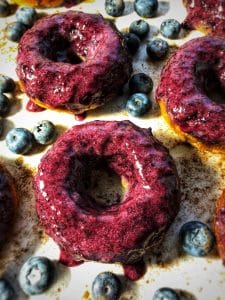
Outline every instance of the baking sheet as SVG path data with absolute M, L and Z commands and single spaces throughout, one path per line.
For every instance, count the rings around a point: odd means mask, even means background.
M 168 148 L 176 163 L 181 182 L 181 209 L 175 221 L 171 227 L 159 252 L 145 259 L 148 263 L 148 270 L 144 277 L 136 282 L 130 282 L 123 277 L 122 267 L 118 264 L 105 264 L 93 262 L 88 262 L 73 268 L 68 268 L 58 264 L 58 271 L 56 283 L 45 294 L 29 298 L 42 300 L 49 299 L 77 300 L 81 299 L 86 300 L 91 299 L 91 284 L 96 275 L 102 271 L 112 271 L 119 275 L 124 285 L 124 291 L 120 299 L 131 299 L 144 300 L 151 299 L 156 289 L 164 286 L 168 286 L 180 291 L 184 291 L 182 299 L 220 300 L 225 299 L 225 268 L 217 256 L 216 250 L 205 258 L 195 258 L 182 254 L 177 243 L 177 234 L 182 224 L 190 220 L 200 220 L 212 226 L 215 201 L 225 186 L 225 156 L 206 153 L 201 153 L 189 145 L 169 129 L 160 115 L 160 111 L 154 100 L 154 91 L 150 96 L 154 101 L 153 110 L 142 118 L 135 118 L 128 116 L 124 108 L 127 96 L 125 86 L 125 94 L 102 108 L 89 112 L 84 122 L 97 119 L 102 120 L 121 120 L 128 119 L 142 127 L 152 127 L 154 135 Z M 20 201 L 12 235 L 0 254 L 0 275 L 7 276 L 17 292 L 19 299 L 27 299 L 20 290 L 17 283 L 18 272 L 23 262 L 31 255 L 44 255 L 57 261 L 59 256 L 59 250 L 53 241 L 44 235 L 36 217 L 32 187 L 32 178 L 40 159 L 47 149 L 43 147 L 34 150 L 30 155 L 22 156 L 15 155 L 7 149 L 4 138 L 9 130 L 14 127 L 24 127 L 31 129 L 39 120 L 47 119 L 56 124 L 59 134 L 74 125 L 79 123 L 72 115 L 47 110 L 39 113 L 33 113 L 26 111 L 25 107 L 28 100 L 27 96 L 17 91 L 11 98 L 11 111 L 4 121 L 5 129 L 0 141 L 0 149 L 1 159 L 15 177 L 18 186 Z M 145 49 L 146 41 L 155 36 L 160 36 L 158 30 L 162 21 L 167 18 L 175 18 L 181 22 L 185 17 L 186 13 L 181 0 L 172 0 L 170 1 L 159 1 L 159 11 L 156 18 L 147 19 L 151 29 L 149 35 L 142 43 L 140 48 L 133 61 L 134 72 L 145 72 L 153 78 L 156 87 L 162 66 L 166 62 L 158 63 L 152 63 L 147 57 Z M 17 44 L 7 41 L 4 36 L 4 29 L 7 24 L 15 20 L 15 14 L 7 18 L 0 18 L 0 72 L 18 80 L 15 73 L 15 59 L 17 51 Z M 126 31 L 133 20 L 140 19 L 133 9 L 133 1 L 125 1 L 126 8 L 123 16 L 115 19 L 115 23 L 119 29 Z M 71 9 L 81 10 L 86 12 L 101 13 L 107 18 L 104 9 L 104 1 L 85 1 Z M 186 41 L 202 34 L 195 31 L 189 33 L 182 31 L 180 39 L 172 41 L 168 40 L 171 46 L 171 53 Z M 38 10 L 39 12 L 50 13 L 68 10 L 65 8 Z

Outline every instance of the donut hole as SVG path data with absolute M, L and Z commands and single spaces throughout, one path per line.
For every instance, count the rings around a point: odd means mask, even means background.
M 196 65 L 196 75 L 198 82 L 198 84 L 203 91 L 207 96 L 209 99 L 218 104 L 225 104 L 225 87 L 222 86 L 220 79 L 218 76 L 215 66 L 217 65 L 217 63 L 210 65 L 206 63 L 202 62 L 201 62 Z
M 125 192 L 125 188 L 121 182 L 121 178 L 115 171 L 110 168 L 105 160 L 101 158 L 95 157 L 85 156 L 77 157 L 72 159 L 70 163 L 70 172 L 66 180 L 67 189 L 71 195 L 77 192 L 81 195 L 82 202 L 76 204 L 85 210 L 94 209 L 99 210 L 109 208 L 121 202 L 123 198 Z
M 83 58 L 78 54 L 74 50 L 71 43 L 68 38 L 58 35 L 44 39 L 43 45 L 41 48 L 41 52 L 45 57 L 54 62 L 60 62 L 72 64 L 79 64 L 83 62 Z

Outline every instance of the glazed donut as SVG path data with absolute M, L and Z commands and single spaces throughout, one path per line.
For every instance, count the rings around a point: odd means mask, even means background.
M 71 111 L 75 113 L 81 113 L 87 110 L 95 108 L 102 105 L 107 101 L 113 98 L 121 89 L 129 77 L 132 69 L 131 60 L 121 35 L 112 23 L 103 19 L 101 15 L 88 14 L 80 12 L 70 11 L 52 15 L 43 18 L 36 22 L 34 26 L 24 34 L 20 41 L 19 46 L 17 60 L 17 74 L 26 93 L 35 103 L 43 107 Z
M 0 166 L 0 248 L 7 237 L 9 233 L 11 223 L 12 223 L 15 212 L 15 211 L 17 204 L 17 195 L 14 182 L 11 176 L 7 170 L 1 165 Z
M 63 5 L 65 4 L 63 3 L 69 2 L 70 4 L 70 6 L 75 5 L 81 2 L 83 0 L 72 0 L 66 1 L 68 0 L 13 0 L 13 2 L 21 6 L 25 6 L 40 7 L 38 8 L 45 7 L 57 7 Z
M 36 198 L 36 207 L 39 218 L 44 227 L 47 234 L 52 237 L 66 255 L 76 261 L 85 260 L 91 260 L 105 262 L 112 262 L 131 263 L 141 258 L 147 249 L 150 249 L 158 243 L 178 212 L 180 196 L 178 179 L 175 165 L 167 150 L 153 137 L 149 129 L 142 129 L 127 121 L 94 121 L 83 125 L 75 126 L 60 137 L 54 145 L 41 160 L 34 182 L 34 187 Z M 98 204 L 87 192 L 86 182 L 90 182 L 87 175 L 100 164 L 108 168 L 126 181 L 128 189 L 120 202 L 109 207 L 104 207 Z
M 220 102 L 212 96 L 212 91 L 217 90 L 224 94 L 225 82 L 225 40 L 221 38 L 209 36 L 191 40 L 178 49 L 176 53 L 171 57 L 162 72 L 161 77 L 156 92 L 156 98 L 159 102 L 162 114 L 168 122 L 176 131 L 201 150 L 224 151 L 225 143 L 225 104 Z
M 217 244 L 217 248 L 220 256 L 224 263 L 225 263 L 225 192 L 224 190 L 221 196 L 217 201 L 216 206 L 216 213 L 214 223 L 214 229 L 216 237 Z
M 198 30 L 203 32 L 207 34 L 210 34 L 218 36 L 225 37 L 225 0 L 182 0 L 187 10 L 188 14 L 184 22 L 183 21 L 184 26 L 189 28 Z

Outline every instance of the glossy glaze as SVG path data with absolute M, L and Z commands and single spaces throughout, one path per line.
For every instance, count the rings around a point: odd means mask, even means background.
M 37 21 L 33 27 L 25 33 L 20 41 L 17 59 L 17 74 L 22 84 L 24 90 L 30 98 L 39 100 L 45 106 L 54 109 L 60 109 L 72 111 L 75 113 L 81 113 L 86 110 L 92 109 L 103 104 L 117 94 L 128 79 L 131 72 L 131 61 L 120 34 L 112 23 L 105 21 L 101 15 L 93 15 L 80 12 L 69 11 L 67 12 L 48 16 Z
M 184 5 L 187 9 L 188 14 L 184 22 L 185 26 L 192 29 L 196 29 L 210 34 L 218 36 L 225 37 L 225 0 L 183 0 Z
M 92 260 L 104 262 L 121 262 L 127 264 L 137 261 L 144 255 L 145 251 L 159 244 L 165 232 L 178 212 L 179 206 L 179 185 L 175 166 L 168 152 L 152 135 L 150 130 L 137 127 L 128 121 L 113 122 L 96 121 L 76 126 L 62 135 L 42 159 L 34 183 L 37 213 L 48 235 L 52 237 L 64 252 L 64 255 L 76 261 L 83 260 Z M 120 202 L 109 207 L 101 207 L 87 192 L 87 185 L 90 181 L 88 177 L 92 169 L 100 164 L 106 166 L 115 172 L 127 182 L 128 190 Z
M 198 141 L 206 145 L 224 147 L 225 143 L 225 103 L 216 102 L 209 97 L 209 90 L 211 85 L 215 82 L 219 83 L 221 90 L 225 88 L 225 40 L 218 37 L 204 37 L 193 39 L 182 46 L 178 50 L 170 59 L 162 71 L 161 78 L 156 93 L 157 100 L 162 103 L 169 118 L 174 126 L 177 126 L 181 132 L 189 135 Z

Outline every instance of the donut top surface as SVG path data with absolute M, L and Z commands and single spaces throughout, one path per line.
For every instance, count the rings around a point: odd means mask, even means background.
M 145 249 L 159 243 L 162 235 L 171 223 L 177 213 L 179 206 L 179 185 L 175 166 L 167 150 L 151 135 L 151 131 L 139 128 L 128 121 L 115 122 L 94 121 L 83 125 L 75 126 L 60 137 L 54 145 L 42 159 L 34 183 L 37 202 L 36 203 L 38 215 L 46 231 L 60 246 L 63 251 L 71 258 L 80 260 L 84 259 L 111 262 L 119 261 L 125 263 L 139 259 L 144 254 Z M 88 192 L 89 177 L 93 169 L 99 167 L 99 165 L 112 170 L 127 182 L 128 189 L 120 202 L 109 207 L 103 207 L 97 204 Z
M 13 180 L 8 172 L 4 167 L 0 165 L 0 249 L 2 245 L 2 244 L 9 234 L 14 215 L 17 202 L 17 197 Z
M 73 111 L 77 113 L 81 113 L 86 110 L 102 105 L 116 95 L 128 79 L 132 69 L 131 60 L 123 41 L 121 35 L 112 22 L 104 20 L 101 15 L 90 14 L 72 11 L 47 16 L 37 21 L 33 27 L 24 34 L 20 41 L 19 46 L 17 60 L 17 74 L 21 82 L 23 88 L 29 97 L 40 105 L 49 108 Z
M 174 55 L 170 59 L 162 71 L 161 78 L 156 93 L 157 99 L 163 104 L 166 111 L 173 124 L 178 125 L 181 131 L 190 135 L 202 143 L 208 145 L 213 145 L 221 147 L 225 147 L 225 105 L 223 101 L 211 93 L 219 93 L 221 97 L 224 93 L 225 83 L 225 40 L 221 38 L 209 36 L 191 40 L 178 49 Z
M 225 37 L 225 0 L 183 0 L 185 6 L 186 6 L 188 14 L 184 22 L 185 25 L 192 29 L 197 29 L 204 32 L 223 37 Z

